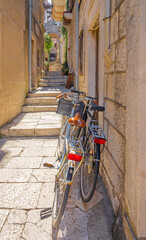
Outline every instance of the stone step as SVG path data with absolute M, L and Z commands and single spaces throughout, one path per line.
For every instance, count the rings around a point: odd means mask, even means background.
M 2 129 L 0 132 L 1 136 L 4 137 L 20 137 L 31 136 L 29 137 L 36 136 L 58 136 L 60 132 L 60 125 L 55 124 L 55 126 L 53 123 L 53 126 L 47 126 L 47 124 L 45 128 L 43 125 L 42 127 L 30 128 L 23 128 L 23 127 L 18 129 L 18 128 L 13 129 L 5 130 Z
M 55 76 L 50 76 L 44 77 L 45 80 L 50 79 L 62 79 L 67 80 L 68 76 L 64 75 L 65 76 L 59 75 L 61 76 L 57 75 L 53 75 Z
M 41 91 L 43 92 L 33 92 L 35 93 L 31 92 L 33 93 L 28 93 L 28 98 L 32 98 L 36 97 L 40 98 L 41 97 L 54 97 L 58 96 L 61 92 L 62 91 L 55 91 L 49 92 L 45 92 Z
M 40 79 L 39 82 L 66 82 L 67 80 L 67 78 L 51 78 L 47 79 Z
M 31 112 L 29 113 L 38 112 L 56 112 L 57 106 L 58 105 L 51 105 L 49 106 L 23 106 L 22 109 L 22 113 L 28 113 Z
M 70 92 L 70 89 L 66 89 L 63 85 L 63 88 L 62 86 L 60 87 L 56 86 L 58 87 L 39 87 L 35 90 L 29 93 L 28 93 L 27 97 L 30 97 L 28 98 L 33 97 L 55 97 L 62 93 Z
M 1 137 L 14 137 L 21 136 L 19 137 L 30 136 L 56 136 L 59 134 L 61 126 L 62 116 L 58 114 L 49 112 L 48 113 L 44 112 L 39 112 L 35 113 L 22 113 L 19 115 L 12 121 L 11 122 L 0 129 L 0 133 Z
M 66 83 L 67 80 L 65 79 L 51 79 L 50 78 L 49 83 Z
M 60 71 L 50 71 L 47 73 L 47 76 L 62 75 L 62 72 Z
M 48 105 L 46 106 L 51 105 L 55 105 L 56 103 L 56 97 L 33 97 L 29 98 L 26 98 L 24 104 L 27 105 L 41 105 L 43 106 Z
M 65 86 L 65 83 L 64 82 L 60 83 L 62 82 L 59 83 L 57 82 L 54 82 L 50 83 L 39 83 L 38 86 L 41 87 L 56 87 Z

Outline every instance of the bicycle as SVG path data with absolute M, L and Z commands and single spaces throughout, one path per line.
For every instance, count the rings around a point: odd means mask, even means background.
M 81 166 L 80 191 L 82 200 L 85 202 L 89 202 L 91 199 L 94 193 L 96 186 L 99 170 L 100 162 L 101 144 L 103 144 L 103 147 L 106 141 L 106 137 L 103 131 L 100 126 L 99 122 L 95 119 L 95 111 L 102 112 L 106 109 L 102 106 L 98 106 L 96 102 L 88 100 L 85 111 L 83 117 L 83 118 L 86 123 L 87 127 L 85 125 L 81 132 L 81 128 L 79 129 L 78 136 L 79 140 L 82 136 L 82 141 L 84 152 L 84 158 L 83 163 Z M 73 119 L 68 121 L 71 125 L 74 118 Z M 91 113 L 93 110 L 93 114 Z M 91 98 L 92 99 L 90 96 L 89 99 Z
M 89 202 L 91 199 L 94 193 L 96 186 L 99 170 L 100 163 L 101 145 L 102 143 L 104 147 L 104 145 L 106 141 L 106 137 L 103 131 L 100 126 L 98 121 L 94 119 L 95 110 L 96 111 L 104 111 L 104 108 L 103 108 L 99 106 L 92 106 L 90 110 L 94 110 L 94 114 L 92 115 L 87 110 L 87 120 L 89 116 L 91 118 L 88 126 L 88 130 L 86 134 L 84 130 L 83 134 L 84 144 L 83 146 L 84 150 L 84 159 L 83 163 L 81 167 L 80 182 L 80 189 L 81 197 L 84 202 Z
M 57 100 L 59 100 L 58 107 L 56 113 L 60 114 L 66 117 L 62 125 L 61 130 L 59 135 L 57 152 L 56 156 L 58 161 L 62 162 L 64 158 L 65 154 L 66 139 L 69 139 L 70 136 L 71 126 L 68 122 L 69 118 L 73 117 L 78 111 L 81 115 L 82 117 L 85 108 L 85 104 L 80 100 L 79 99 L 80 95 L 84 95 L 85 97 L 85 93 L 84 92 L 80 92 L 75 94 L 72 98 L 66 94 L 62 94 L 58 96 L 57 95 Z
M 75 111 L 75 107 L 79 99 L 74 99 L 74 104 L 71 113 L 71 118 L 67 121 L 71 124 L 66 129 L 66 137 L 64 141 L 64 145 L 62 157 L 59 168 L 58 172 L 55 179 L 55 196 L 53 206 L 53 215 L 52 213 L 53 221 L 53 227 L 57 227 L 59 224 L 63 215 L 66 205 L 71 185 L 73 181 L 75 175 L 79 169 L 82 165 L 89 166 L 91 172 L 93 167 L 97 165 L 92 163 L 96 162 L 100 162 L 98 161 L 87 161 L 87 152 L 89 155 L 90 144 L 87 144 L 89 140 L 89 133 L 95 129 L 96 124 L 92 124 L 90 125 L 90 129 L 88 129 L 87 136 L 85 136 L 85 128 L 86 122 L 82 119 L 78 113 L 73 117 Z M 83 100 L 88 100 L 88 101 L 84 110 L 83 118 L 87 121 L 88 115 L 91 116 L 93 122 L 93 116 L 89 113 L 88 109 L 90 104 L 93 98 L 85 96 Z M 97 179 L 94 177 L 94 189 L 92 186 L 92 194 L 88 194 L 87 197 L 83 188 L 81 188 L 81 196 L 84 201 L 89 201 L 89 196 L 91 200 L 91 198 L 95 189 Z M 74 129 L 70 134 L 71 125 L 80 129 L 84 129 L 84 131 L 78 131 L 78 134 L 74 136 Z M 104 109 L 98 106 L 98 110 Z M 94 151 L 95 152 L 96 149 L 98 153 L 99 150 L 95 148 Z M 92 108 L 95 107 L 92 103 Z M 76 91 L 77 94 L 81 92 Z M 95 110 L 94 108 L 90 110 Z M 91 127 L 93 125 L 95 128 Z M 81 180 L 82 184 L 84 182 Z M 82 145 L 83 142 L 84 148 Z M 86 157 L 84 157 L 85 155 L 86 153 Z M 96 109 L 97 111 L 97 106 Z M 98 146 L 99 142 L 97 145 Z

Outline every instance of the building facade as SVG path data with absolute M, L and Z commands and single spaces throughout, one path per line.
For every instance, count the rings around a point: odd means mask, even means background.
M 14 0 L 12 1 L 8 0 L 6 1 L 0 1 L 0 117 L 0 127 L 2 126 L 11 120 L 18 114 L 21 112 L 21 108 L 24 102 L 24 99 L 28 91 L 28 50 L 28 30 L 29 16 L 28 12 L 29 6 L 29 0 Z M 40 74 L 43 67 L 43 48 L 44 44 L 43 35 L 44 13 L 43 6 L 43 1 L 36 1 L 32 0 L 32 87 L 36 87 L 38 79 L 40 78 Z
M 76 50 L 76 1 L 70 1 L 71 5 L 70 11 L 72 14 L 72 19 L 67 26 L 68 32 L 68 65 L 73 68 L 76 76 L 76 54 L 78 54 L 79 66 L 79 89 L 88 93 L 89 95 L 98 97 L 99 105 L 105 106 L 105 114 L 99 113 L 98 118 L 107 136 L 107 142 L 102 157 L 103 163 L 100 170 L 103 180 L 107 188 L 108 192 L 117 220 L 121 218 L 127 240 L 137 239 L 146 240 L 146 230 L 145 226 L 146 220 L 146 166 L 145 162 L 146 154 L 145 137 L 146 127 L 145 123 L 146 117 L 146 99 L 145 94 L 146 86 L 145 82 L 146 70 L 145 66 L 146 62 L 146 29 L 145 27 L 146 17 L 145 13 L 146 9 L 146 0 L 81 0 L 79 3 L 79 37 L 78 41 L 79 49 L 79 54 Z
M 39 80 L 41 77 L 41 71 L 43 70 L 44 66 L 43 64 L 44 60 L 44 34 L 45 30 L 44 25 L 44 15 L 45 13 L 43 5 L 43 0 L 32 0 L 32 37 L 31 55 L 32 61 L 32 67 L 31 86 L 32 88 L 36 88 Z

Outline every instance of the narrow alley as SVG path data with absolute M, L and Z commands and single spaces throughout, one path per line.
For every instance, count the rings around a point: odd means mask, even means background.
M 146 143 L 145 139 L 146 125 L 146 30 L 146 0 L 0 0 L 0 240 L 146 240 Z

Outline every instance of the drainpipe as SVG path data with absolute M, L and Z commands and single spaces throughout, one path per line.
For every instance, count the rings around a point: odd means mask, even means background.
M 78 14 L 78 0 L 76 0 L 76 90 L 78 90 L 78 54 L 79 50 L 78 47 L 79 49 L 78 42 L 78 37 L 79 35 L 78 30 L 79 26 L 78 28 L 79 21 Z
M 31 92 L 31 0 L 29 0 L 29 92 Z

